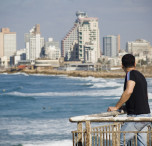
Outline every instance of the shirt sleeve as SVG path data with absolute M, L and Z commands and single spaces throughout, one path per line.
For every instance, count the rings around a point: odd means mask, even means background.
M 133 72 L 131 71 L 130 70 L 127 74 L 127 81 L 131 80 L 136 82 L 135 76 Z

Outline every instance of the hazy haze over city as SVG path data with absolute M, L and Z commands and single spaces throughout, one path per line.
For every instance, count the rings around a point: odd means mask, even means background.
M 99 17 L 99 24 L 101 43 L 101 49 L 102 47 L 102 37 L 105 35 L 111 35 L 109 34 L 115 35 L 120 34 L 121 38 L 121 48 L 125 48 L 126 41 L 133 41 L 139 38 L 141 38 L 151 42 L 152 45 L 152 30 L 151 26 L 152 22 L 152 0 L 0 0 L 0 17 L 1 19 L 0 24 L 0 28 L 5 27 L 9 27 L 11 31 L 17 33 L 17 49 L 23 48 L 25 47 L 24 40 L 24 33 L 26 33 L 36 24 L 40 24 L 42 37 L 43 36 L 46 40 L 48 37 L 52 37 L 59 42 L 73 26 L 73 24 L 76 18 L 75 14 L 77 10 L 83 11 L 87 13 L 89 17 Z

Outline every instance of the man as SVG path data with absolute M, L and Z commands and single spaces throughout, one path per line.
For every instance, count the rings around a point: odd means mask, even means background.
M 150 117 L 150 110 L 148 102 L 147 83 L 145 78 L 139 71 L 135 70 L 135 66 L 136 66 L 135 62 L 135 58 L 134 56 L 130 54 L 127 54 L 122 57 L 122 67 L 126 74 L 124 86 L 124 91 L 120 99 L 116 105 L 115 107 L 110 107 L 109 106 L 108 111 L 114 111 L 120 109 L 120 108 L 125 102 L 126 111 L 127 109 L 127 114 L 128 116 L 137 117 Z M 147 125 L 151 123 L 147 122 L 127 122 L 122 125 L 121 130 L 122 131 L 147 131 Z M 138 133 L 137 138 L 137 145 L 140 146 L 147 146 L 147 141 L 146 134 L 144 133 Z M 134 136 L 134 134 L 132 133 L 126 133 L 125 138 L 125 145 L 127 145 L 128 141 L 130 141 Z M 120 138 L 120 145 L 124 145 L 124 140 L 123 133 L 121 133 Z

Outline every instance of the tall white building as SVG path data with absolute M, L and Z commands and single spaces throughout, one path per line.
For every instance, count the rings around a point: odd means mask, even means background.
M 99 31 L 98 22 L 98 18 L 92 17 L 88 17 L 86 13 L 82 12 L 77 12 L 76 14 L 77 18 L 75 22 L 74 26 L 65 37 L 62 41 L 61 48 L 62 46 L 62 56 L 65 57 L 66 60 L 72 60 L 77 61 L 79 60 L 83 62 L 89 62 L 94 63 L 98 61 L 98 58 L 100 58 L 100 42 Z M 86 57 L 85 53 L 86 53 L 94 56 L 88 58 L 91 58 L 89 59 L 85 59 Z M 91 44 L 91 47 L 88 48 L 88 44 Z M 73 58 L 73 51 L 75 55 Z M 88 51 L 91 52 L 93 53 L 88 53 Z
M 3 63 L 0 64 L 3 66 L 3 64 L 5 64 L 4 67 L 6 64 L 9 65 L 10 59 L 11 56 L 14 55 L 15 51 L 16 53 L 16 32 L 10 32 L 10 29 L 8 28 L 2 28 L 0 34 L 0 58 L 5 58 L 5 60 L 7 62 Z M 4 59 L 0 59 L 3 60 L 4 60 Z
M 41 37 L 40 32 L 40 26 L 41 25 L 37 24 L 30 30 L 30 32 L 25 34 L 25 39 L 26 55 L 26 60 L 30 60 L 32 64 L 34 64 L 36 59 L 40 58 L 42 49 L 44 46 L 44 39 L 45 38 Z
M 45 42 L 45 57 L 52 60 L 58 60 L 61 56 L 61 51 L 59 46 L 59 42 L 53 41 L 53 38 L 48 38 L 48 42 Z
M 113 35 L 108 35 L 104 37 L 103 38 L 103 53 L 105 56 L 114 57 L 118 56 L 118 54 L 120 50 L 120 35 L 117 36 Z

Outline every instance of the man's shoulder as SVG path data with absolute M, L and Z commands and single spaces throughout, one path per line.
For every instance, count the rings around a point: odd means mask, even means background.
M 136 70 L 131 70 L 130 72 L 135 75 L 137 74 L 138 75 L 142 75 L 143 77 L 143 75 L 140 71 Z
M 135 77 L 136 79 L 140 79 L 139 78 L 143 80 L 146 80 L 145 77 L 140 71 L 136 70 L 132 70 L 131 73 L 131 75 Z

